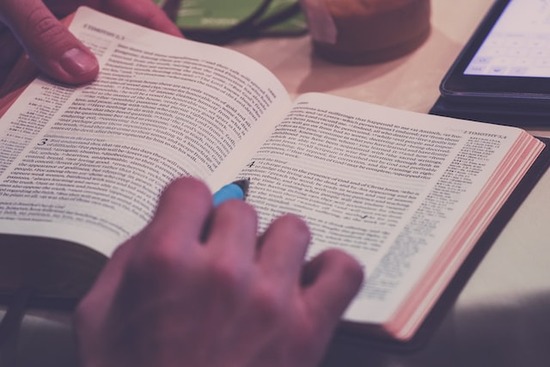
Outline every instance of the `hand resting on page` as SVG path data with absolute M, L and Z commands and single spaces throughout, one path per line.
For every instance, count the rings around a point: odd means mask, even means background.
M 275 220 L 262 236 L 257 237 L 257 216 L 252 207 L 240 200 L 232 200 L 213 209 L 211 195 L 203 183 L 189 177 L 173 181 L 162 195 L 154 217 L 142 231 L 119 247 L 76 312 L 75 323 L 82 366 L 156 367 L 171 366 L 200 367 L 230 366 L 249 367 L 314 367 L 320 362 L 333 331 L 346 307 L 358 290 L 362 280 L 361 266 L 349 256 L 337 250 L 325 251 L 304 265 L 304 257 L 310 238 L 309 230 L 303 221 L 292 215 L 286 215 Z

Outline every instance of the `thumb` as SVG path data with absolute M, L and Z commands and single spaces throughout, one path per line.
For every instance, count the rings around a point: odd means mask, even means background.
M 97 60 L 91 51 L 72 35 L 65 26 L 60 23 L 41 0 L 1 0 L 0 5 L 0 17 L 10 28 L 36 65 L 49 76 L 61 82 L 72 84 L 79 84 L 92 81 L 97 77 L 99 66 Z

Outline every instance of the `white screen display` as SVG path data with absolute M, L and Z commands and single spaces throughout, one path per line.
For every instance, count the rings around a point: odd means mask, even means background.
M 529 77 L 550 77 L 550 0 L 512 0 L 508 5 L 464 72 L 467 75 L 512 76 Z

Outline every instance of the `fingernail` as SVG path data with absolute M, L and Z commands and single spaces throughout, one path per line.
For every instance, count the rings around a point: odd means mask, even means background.
M 91 72 L 98 68 L 98 64 L 96 59 L 89 54 L 78 48 L 74 48 L 65 52 L 61 58 L 60 63 L 61 67 L 68 73 L 73 76 L 80 76 Z

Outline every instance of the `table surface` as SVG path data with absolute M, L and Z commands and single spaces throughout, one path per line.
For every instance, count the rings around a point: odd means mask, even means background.
M 329 349 L 323 367 L 388 366 L 463 366 L 474 367 L 500 366 L 550 366 L 550 265 L 550 247 L 547 242 L 550 237 L 550 196 L 547 191 L 550 186 L 550 175 L 546 174 L 514 215 L 512 219 L 485 255 L 458 296 L 428 338 L 411 349 L 381 347 L 355 340 L 337 338 Z M 324 61 L 312 55 L 309 37 L 269 39 L 242 42 L 228 46 L 256 59 L 277 75 L 292 96 L 307 92 L 323 92 L 417 112 L 427 112 L 438 97 L 439 82 L 491 4 L 493 0 L 432 0 L 432 31 L 426 42 L 413 53 L 393 61 L 367 66 L 339 66 Z M 18 352 L 20 366 L 76 366 L 74 348 L 68 315 L 37 310 L 25 318 L 19 342 Z M 550 136 L 547 131 L 535 131 L 541 135 Z

